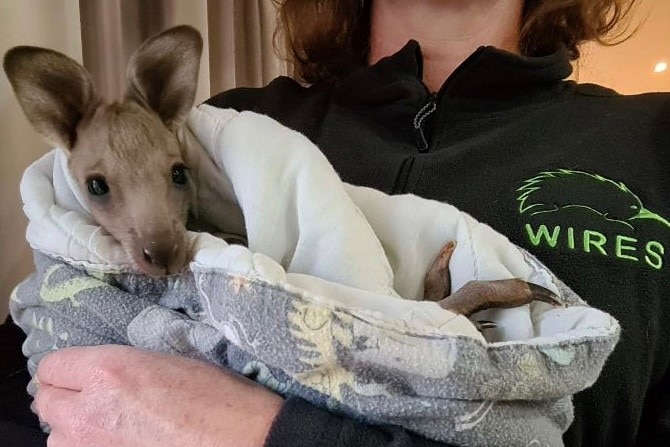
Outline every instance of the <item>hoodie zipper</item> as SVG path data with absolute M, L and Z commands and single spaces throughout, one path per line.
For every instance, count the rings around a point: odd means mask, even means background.
M 441 87 L 438 92 L 429 92 L 428 88 L 424 85 L 425 90 L 428 95 L 428 99 L 413 118 L 413 125 L 416 145 L 419 153 L 427 153 L 430 148 L 430 142 L 426 134 L 426 122 L 429 117 L 437 111 L 437 100 L 454 82 L 464 72 L 485 52 L 486 47 L 480 47 L 463 62 L 449 77 Z M 407 189 L 407 185 L 416 156 L 409 156 L 404 159 L 397 175 L 392 191 L 393 194 L 398 194 L 405 193 Z
M 417 147 L 420 153 L 424 153 L 428 151 L 429 147 L 429 142 L 425 134 L 425 126 L 424 126 L 426 119 L 436 111 L 437 107 L 437 93 L 431 92 L 426 103 L 418 112 L 415 116 L 413 122 Z
M 428 100 L 424 105 L 417 113 L 414 118 L 413 123 L 415 133 L 416 143 L 419 153 L 424 153 L 428 151 L 429 147 L 429 142 L 424 131 L 424 125 L 427 118 L 436 111 L 437 105 L 437 93 L 433 92 L 429 94 Z M 392 190 L 392 194 L 400 194 L 405 192 L 410 173 L 416 157 L 410 156 L 404 159 L 398 173 Z
M 479 60 L 486 49 L 485 47 L 479 47 L 460 65 L 454 70 L 441 87 L 438 92 L 429 92 L 427 87 L 424 85 L 425 91 L 429 93 L 427 101 L 414 117 L 413 123 L 417 148 L 419 153 L 427 153 L 430 147 L 430 142 L 426 136 L 426 128 L 425 124 L 427 119 L 437 110 L 437 101 L 438 97 L 442 97 L 445 91 L 449 89 L 459 78 L 463 76 L 462 73 L 466 72 L 477 60 Z

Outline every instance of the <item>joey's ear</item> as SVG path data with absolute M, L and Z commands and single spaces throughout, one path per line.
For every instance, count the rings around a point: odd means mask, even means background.
M 27 118 L 37 131 L 51 143 L 68 150 L 74 147 L 77 136 L 77 126 L 84 116 L 97 102 L 92 82 L 88 72 L 77 62 L 58 52 L 37 47 L 21 46 L 10 49 L 5 55 L 3 66 L 19 102 Z
M 134 100 L 157 113 L 168 128 L 173 130 L 183 123 L 193 104 L 197 85 L 197 79 L 202 49 L 202 39 L 198 31 L 188 26 L 179 26 L 167 30 L 145 41 L 131 57 L 128 68 L 128 85 L 127 98 Z

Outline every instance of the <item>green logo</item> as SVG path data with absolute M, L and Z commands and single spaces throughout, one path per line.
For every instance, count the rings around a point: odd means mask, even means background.
M 645 207 L 639 197 L 622 182 L 617 182 L 596 174 L 568 169 L 560 169 L 541 173 L 525 181 L 517 191 L 518 211 L 526 219 L 525 232 L 531 245 L 552 248 L 561 247 L 636 262 L 643 262 L 655 269 L 661 269 L 665 263 L 665 246 L 657 240 L 641 237 L 642 233 L 648 234 L 649 225 L 670 230 L 669 220 Z

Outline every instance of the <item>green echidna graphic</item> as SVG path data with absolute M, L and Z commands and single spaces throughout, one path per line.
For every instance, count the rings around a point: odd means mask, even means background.
M 613 181 L 602 176 L 581 171 L 565 169 L 543 172 L 532 178 L 524 181 L 524 185 L 517 189 L 520 214 L 538 215 L 544 213 L 550 213 L 571 208 L 584 208 L 600 215 L 605 219 L 622 223 L 632 228 L 635 220 L 648 219 L 656 221 L 670 228 L 670 221 L 663 217 L 645 208 L 639 198 L 622 183 Z

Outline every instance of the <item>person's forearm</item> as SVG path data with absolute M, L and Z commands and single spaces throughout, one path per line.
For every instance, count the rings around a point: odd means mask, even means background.
M 289 398 L 284 403 L 268 434 L 264 447 L 375 447 L 443 447 L 448 445 L 431 441 L 395 427 L 381 427 L 371 426 L 352 420 L 337 416 L 313 406 L 305 401 L 298 398 Z

